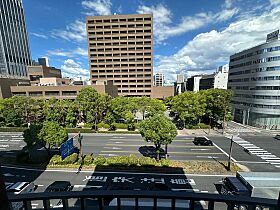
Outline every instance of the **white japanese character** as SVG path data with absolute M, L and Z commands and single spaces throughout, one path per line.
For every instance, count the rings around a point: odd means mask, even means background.
M 195 185 L 195 183 L 193 179 L 187 180 L 189 179 L 172 179 L 169 181 L 173 184 L 186 184 Z
M 164 184 L 165 183 L 164 178 L 157 179 L 153 178 L 142 178 L 141 181 L 141 183 L 145 182 L 150 183 L 159 183 Z
M 86 176 L 86 178 L 82 181 L 86 181 L 86 180 L 90 181 L 105 182 L 107 181 L 107 177 L 99 176 Z
M 119 182 L 123 183 L 126 182 L 134 183 L 134 182 L 130 180 L 134 179 L 134 177 L 129 178 L 121 177 L 115 177 L 111 180 L 114 182 Z

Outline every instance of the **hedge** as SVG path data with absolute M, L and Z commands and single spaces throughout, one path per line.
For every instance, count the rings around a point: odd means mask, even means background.
M 171 161 L 163 159 L 158 162 L 154 159 L 149 157 L 141 157 L 139 158 L 135 155 L 132 154 L 128 156 L 120 156 L 110 157 L 106 158 L 102 156 L 98 156 L 95 158 L 89 155 L 85 155 L 83 164 L 89 166 L 91 165 L 96 166 L 102 166 L 131 167 L 129 166 L 135 167 L 139 166 L 150 167 L 158 166 L 163 167 L 167 167 L 171 166 Z M 60 156 L 58 155 L 54 155 L 51 159 L 49 163 L 51 165 L 62 165 L 81 164 L 81 159 L 78 160 L 78 155 L 77 153 L 73 153 L 73 154 L 69 156 L 62 161 Z
M 0 127 L 0 132 L 22 132 L 28 128 L 26 127 Z

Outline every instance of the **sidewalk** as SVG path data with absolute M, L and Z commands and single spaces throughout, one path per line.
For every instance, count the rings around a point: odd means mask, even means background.
M 209 135 L 208 132 L 210 130 L 206 129 L 184 129 L 182 130 L 177 130 L 178 132 L 178 136 L 183 136 L 187 135 L 194 136 L 204 136 L 208 135 L 215 136 L 222 136 L 222 133 L 221 133 L 216 130 L 211 129 Z

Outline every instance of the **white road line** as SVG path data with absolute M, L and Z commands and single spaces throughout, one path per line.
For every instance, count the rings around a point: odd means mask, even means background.
M 266 162 L 262 161 L 263 162 L 257 161 L 236 161 L 239 163 L 246 163 L 259 164 L 269 164 L 269 162 L 268 162 L 264 161 Z
M 280 168 L 280 165 L 274 165 L 274 167 Z
M 10 140 L 7 139 L 0 139 L 0 142 L 6 142 Z
M 9 145 L 1 145 L 0 143 L 0 147 L 5 148 L 9 147 Z
M 222 149 L 214 143 L 212 144 L 216 147 L 223 153 L 228 157 L 230 156 Z M 237 162 L 232 156 L 231 159 L 235 162 Z
M 199 191 L 202 193 L 208 193 L 210 191 Z
M 174 190 L 174 188 L 170 190 L 175 191 L 181 191 L 194 192 L 199 192 L 199 189 L 183 189 L 177 188 L 179 189 L 175 188 Z
M 39 187 L 43 187 L 45 185 L 38 184 L 37 186 Z
M 261 159 L 267 160 L 271 160 L 269 159 L 274 160 L 279 160 L 279 158 L 277 157 L 275 158 L 271 157 L 261 157 Z
M 83 171 L 83 170 L 79 172 L 82 173 L 88 173 L 93 174 L 91 173 L 109 174 L 129 174 L 134 175 L 132 174 L 141 175 L 152 175 L 171 176 L 184 176 L 203 177 L 223 177 L 228 176 L 233 177 L 236 175 L 230 175 L 212 174 L 190 174 L 186 173 L 178 174 L 171 174 L 153 173 L 135 172 L 126 172 L 108 171 L 104 172 L 100 171 Z M 39 169 L 25 168 L 21 167 L 7 166 L 3 166 L 3 165 L 0 167 L 5 168 L 15 169 L 31 171 L 50 172 L 62 172 L 71 173 L 75 173 L 78 171 L 76 170 L 51 169 L 45 169 L 47 170 Z
M 280 159 L 276 160 L 268 160 L 266 161 L 273 162 L 279 162 L 280 164 Z
M 257 155 L 260 157 L 277 157 L 274 155 L 266 155 L 262 154 L 264 155 Z
M 31 203 L 32 206 L 38 206 L 40 204 L 36 203 Z
M 243 147 L 250 150 L 264 150 L 256 146 L 252 146 L 250 147 Z

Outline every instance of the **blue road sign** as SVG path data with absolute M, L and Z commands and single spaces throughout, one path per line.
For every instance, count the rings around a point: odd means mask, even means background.
M 60 146 L 60 151 L 62 160 L 64 160 L 67 156 L 71 155 L 74 151 L 73 140 L 73 138 L 71 138 L 69 139 Z

